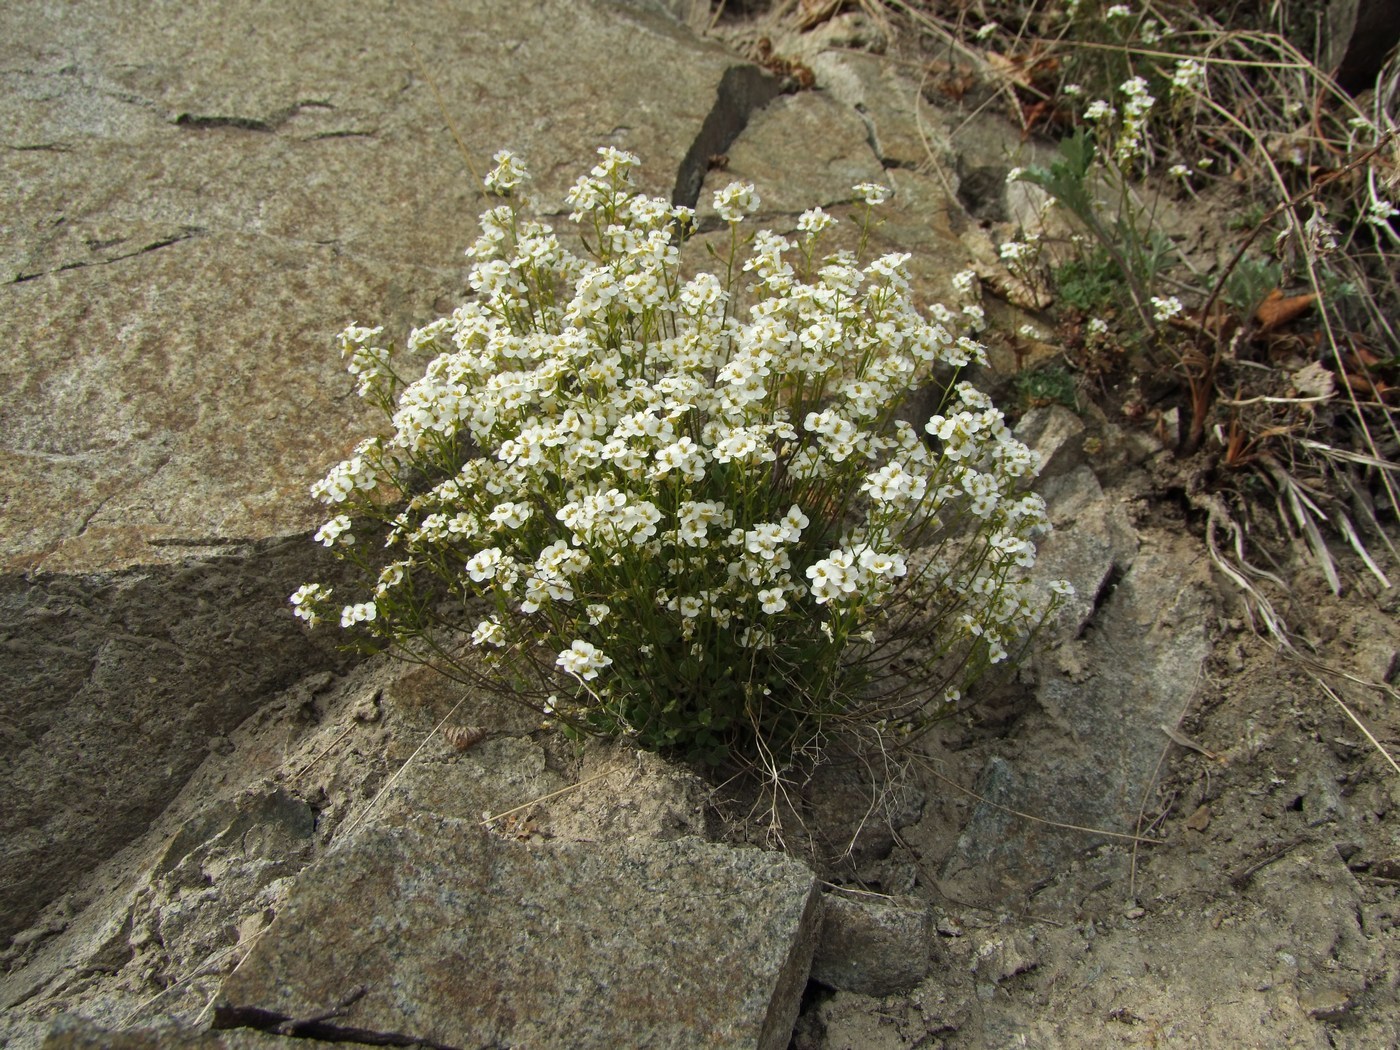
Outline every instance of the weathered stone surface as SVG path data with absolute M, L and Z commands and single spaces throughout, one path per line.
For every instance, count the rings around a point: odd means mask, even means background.
M 928 976 L 932 930 L 931 911 L 925 903 L 917 906 L 864 899 L 853 899 L 834 893 L 825 896 L 821 939 L 813 959 L 811 979 L 833 989 L 875 996 L 886 996 L 910 991 Z
M 1046 479 L 1064 474 L 1083 463 L 1083 447 L 1086 429 L 1079 417 L 1064 406 L 1052 404 L 1033 408 L 1025 414 L 1015 428 L 1016 437 L 1037 451 L 1042 457 L 1041 479 Z
M 1135 833 L 1142 801 L 1169 740 L 1162 727 L 1174 727 L 1194 696 L 1209 650 L 1205 627 L 1211 607 L 1208 568 L 1181 539 L 1154 532 L 1118 580 L 1111 576 L 1089 610 L 1079 635 L 1039 658 L 1038 712 L 1027 716 L 1020 733 L 1034 733 L 1039 742 L 1034 754 L 1016 753 L 1013 761 L 996 758 L 988 763 L 974 790 L 985 800 L 974 811 L 942 873 L 944 891 L 956 897 L 970 878 L 986 887 L 986 870 L 996 870 L 1007 892 L 1020 892 L 1037 879 L 1052 875 L 1087 846 L 1104 839 L 1012 815 L 1010 809 L 1048 820 L 1125 835 Z
M 1040 580 L 1068 579 L 1077 592 L 1062 613 L 1061 628 L 1065 636 L 1076 638 L 1082 633 L 1113 580 L 1130 566 L 1138 551 L 1139 541 L 1123 507 L 1107 500 L 1091 468 L 1080 466 L 1063 475 L 1052 477 L 1040 485 L 1055 531 L 1040 544 L 1036 570 Z
M 759 191 L 763 215 L 787 214 L 795 216 L 816 205 L 828 206 L 851 201 L 853 184 L 885 181 L 884 173 L 868 143 L 868 130 L 854 111 L 821 92 L 802 92 L 777 99 L 753 117 L 743 136 L 730 148 L 728 169 L 713 181 L 722 186 L 724 177 L 752 181 Z M 702 215 L 711 203 L 701 197 Z
M 706 802 L 710 789 L 697 775 L 654 754 L 638 752 L 623 743 L 594 740 L 586 744 L 577 788 L 550 805 L 546 817 L 550 830 L 559 837 L 608 842 L 634 840 L 666 840 L 689 836 L 706 837 Z
M 922 102 L 918 80 L 910 78 L 896 65 L 874 55 L 840 51 L 825 51 L 811 56 L 810 63 L 823 89 L 861 116 L 867 127 L 870 144 L 877 157 L 887 168 L 926 169 L 936 165 L 953 170 L 953 155 L 944 122 L 948 118 Z
M 565 189 L 602 143 L 629 147 L 644 157 L 643 187 L 669 195 L 680 163 L 715 104 L 716 86 L 735 59 L 696 38 L 653 4 L 481 1 L 456 8 L 317 2 L 293 10 L 275 5 L 154 3 L 133 11 L 104 4 L 69 10 L 17 4 L 0 6 L 0 36 L 10 44 L 0 65 L 0 211 L 13 220 L 0 247 L 0 307 L 14 351 L 0 361 L 0 629 L 0 674 L 12 697 L 0 735 L 0 805 L 10 818 L 0 853 L 0 939 L 14 932 L 99 858 L 128 841 L 170 798 L 203 755 L 205 741 L 226 732 L 293 676 L 333 664 L 329 652 L 308 645 L 285 610 L 285 595 L 313 574 L 313 545 L 273 541 L 309 531 L 321 516 L 306 487 L 364 433 L 359 406 L 330 342 L 347 322 L 383 322 L 396 337 L 459 301 L 479 200 L 475 179 L 496 147 L 516 148 L 531 163 L 542 208 L 558 211 Z
M 100 576 L 56 576 L 37 579 L 0 575 L 0 679 L 5 681 L 5 713 L 0 735 L 0 812 L 5 813 L 5 833 L 0 838 L 0 940 L 24 928 L 37 911 L 115 849 L 143 831 L 205 757 L 211 743 L 298 676 L 345 663 L 324 638 L 308 638 L 281 606 L 306 569 L 307 542 L 300 539 L 256 544 L 241 554 Z
M 557 211 L 563 192 L 600 143 L 627 146 L 644 156 L 646 188 L 669 195 L 678 165 L 715 101 L 716 84 L 733 60 L 646 4 L 548 2 L 527 5 L 485 0 L 460 9 L 320 3 L 294 11 L 273 6 L 157 4 L 138 17 L 100 6 L 73 13 L 13 4 L 0 13 L 0 34 L 10 41 L 0 115 L 6 146 L 0 208 L 21 219 L 6 241 L 4 311 L 17 352 L 0 363 L 9 498 L 0 510 L 4 560 L 10 565 L 79 570 L 177 559 L 181 551 L 152 541 L 269 536 L 307 529 L 317 514 L 304 494 L 311 475 L 354 443 L 354 402 L 328 342 L 349 320 L 381 320 L 404 329 L 461 293 L 463 259 L 481 201 L 447 123 L 458 127 L 480 172 L 491 150 L 509 145 L 532 162 L 542 207 Z
M 366 1040 L 368 1033 L 440 1046 L 513 1045 L 548 1048 L 708 1046 L 779 1050 L 787 1044 L 814 948 L 820 903 L 817 883 L 809 869 L 781 855 L 728 848 L 691 839 L 590 848 L 586 843 L 526 845 L 497 838 L 468 822 L 428 816 L 397 828 L 370 828 L 308 869 L 278 920 L 222 988 L 215 1024 L 223 1028 L 323 1019 L 300 1027 L 303 1035 Z

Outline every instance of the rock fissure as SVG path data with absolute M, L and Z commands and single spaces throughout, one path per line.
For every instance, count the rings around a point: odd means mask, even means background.
M 98 260 L 69 262 L 48 270 L 31 273 L 20 273 L 13 278 L 11 284 L 20 284 L 46 276 L 97 266 L 106 266 L 154 252 L 200 236 L 208 231 L 200 227 L 187 227 L 183 232 L 145 245 L 133 251 Z
M 220 1006 L 215 1008 L 212 1026 L 215 1030 L 248 1029 L 286 1037 L 329 1042 L 345 1042 L 375 1046 L 423 1047 L 429 1050 L 498 1050 L 500 1043 L 490 1042 L 468 1047 L 440 1042 L 421 1036 L 395 1032 L 381 1032 L 364 1028 L 338 1025 L 331 1022 L 368 993 L 361 985 L 332 1010 L 314 1017 L 298 1019 L 255 1007 Z
M 334 104 L 324 100 L 302 100 L 273 113 L 267 118 L 183 112 L 177 115 L 173 121 L 174 126 L 198 130 L 227 128 L 265 133 L 275 132 L 305 109 L 335 110 Z
M 731 66 L 725 71 L 716 90 L 715 102 L 680 165 L 671 203 L 678 206 L 695 207 L 712 158 L 724 154 L 746 127 L 752 115 L 784 92 L 784 83 L 755 66 Z

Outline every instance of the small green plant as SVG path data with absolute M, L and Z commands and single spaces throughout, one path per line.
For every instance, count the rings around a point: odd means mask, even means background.
M 635 192 L 632 155 L 609 148 L 568 195 L 587 255 L 575 255 L 557 234 L 521 209 L 528 176 L 514 156 L 501 152 L 485 186 L 503 202 L 483 214 L 469 279 L 477 298 L 409 335 L 408 351 L 430 357 L 419 379 L 379 328 L 348 327 L 340 346 L 361 395 L 387 415 L 389 431 L 366 439 L 312 491 L 335 512 L 316 538 L 362 571 L 364 588 L 343 600 L 318 583 L 303 586 L 291 598 L 296 614 L 311 624 L 325 619 L 461 680 L 489 686 L 578 732 L 616 735 L 713 763 L 737 756 L 772 764 L 839 722 L 916 724 L 945 708 L 986 668 L 1007 659 L 1070 589 L 1063 582 L 1033 587 L 1034 539 L 1048 528 L 1043 500 L 1027 491 L 1038 457 L 1011 436 L 999 411 L 974 387 L 945 378 L 944 408 L 919 431 L 896 415 L 903 396 L 983 355 L 979 343 L 914 309 L 902 255 L 862 262 L 849 251 L 823 252 L 822 234 L 838 220 L 817 208 L 798 220 L 795 241 L 766 230 L 747 235 L 742 221 L 760 204 L 752 186 L 735 183 L 714 195 L 728 247 L 714 253 L 719 272 L 684 277 L 681 250 L 694 213 Z M 884 187 L 857 186 L 863 245 Z
M 1047 366 L 1018 373 L 1013 384 L 1019 399 L 1026 408 L 1055 404 L 1075 410 L 1079 409 L 1075 376 L 1062 367 Z
M 1100 247 L 1071 258 L 1052 271 L 1053 284 L 1061 304 L 1087 316 L 1100 316 L 1130 306 L 1120 266 L 1106 251 Z

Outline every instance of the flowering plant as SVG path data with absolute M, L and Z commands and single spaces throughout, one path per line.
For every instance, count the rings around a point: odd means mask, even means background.
M 783 755 L 832 719 L 919 720 L 931 700 L 953 700 L 981 670 L 1006 658 L 1069 589 L 1032 587 L 1033 539 L 1048 528 L 1043 500 L 1024 490 L 1039 464 L 981 392 L 951 377 L 983 351 L 974 340 L 916 312 L 902 254 L 861 262 L 849 251 L 821 252 L 822 234 L 838 220 L 817 208 L 800 217 L 795 241 L 766 230 L 747 237 L 742 222 L 760 206 L 752 185 L 733 184 L 714 195 L 728 250 L 711 250 L 721 272 L 684 276 L 680 248 L 695 226 L 694 212 L 635 191 L 632 155 L 608 148 L 567 196 L 586 254 L 573 254 L 551 228 L 522 214 L 527 172 L 506 152 L 484 182 L 502 203 L 483 214 L 469 279 L 476 298 L 408 336 L 407 351 L 432 355 L 421 377 L 410 381 L 382 329 L 351 326 L 339 338 L 360 393 L 389 416 L 390 432 L 364 440 L 311 491 L 336 512 L 315 537 L 366 572 L 369 589 L 343 604 L 319 583 L 303 586 L 291 598 L 296 614 L 312 625 L 324 617 L 465 681 L 486 683 L 577 731 L 630 736 L 642 745 L 720 762 L 728 753 Z M 943 376 L 942 406 L 920 432 L 896 414 L 905 395 Z M 857 186 L 862 249 L 884 186 Z

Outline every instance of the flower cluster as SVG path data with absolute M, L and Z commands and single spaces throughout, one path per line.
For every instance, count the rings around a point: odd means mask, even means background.
M 1033 587 L 1034 539 L 1048 528 L 1043 501 L 1026 490 L 1039 465 L 984 394 L 947 376 L 983 352 L 941 306 L 925 317 L 913 306 L 903 254 L 863 261 L 847 250 L 822 251 L 821 237 L 845 220 L 815 208 L 796 222 L 797 241 L 768 230 L 745 237 L 741 223 L 761 205 L 753 186 L 738 183 L 715 193 L 714 208 L 730 229 L 725 275 L 684 273 L 680 251 L 693 214 L 635 190 L 633 155 L 610 148 L 567 196 L 590 253 L 577 256 L 552 229 L 523 215 L 513 194 L 530 176 L 513 154 L 500 153 L 486 183 L 504 202 L 483 215 L 468 280 L 477 297 L 409 336 L 409 350 L 433 355 L 413 382 L 403 382 L 378 329 L 349 328 L 341 339 L 361 393 L 385 407 L 390 431 L 362 442 L 312 492 L 336 512 L 315 538 L 363 568 L 373 586 L 338 608 L 341 625 L 487 682 L 578 730 L 629 735 L 650 748 L 675 747 L 716 760 L 734 747 L 781 752 L 829 717 L 917 717 L 926 695 L 875 702 L 867 686 L 879 661 L 923 659 L 928 697 L 958 694 L 984 667 L 1003 660 L 1062 598 L 1062 590 Z M 943 379 L 942 408 L 919 429 L 896 413 L 907 394 Z M 330 589 L 310 583 L 291 597 L 296 614 L 312 624 L 337 612 Z M 865 215 L 888 196 L 884 186 L 856 186 Z
M 1149 90 L 1147 81 L 1142 76 L 1134 76 L 1119 86 L 1125 98 L 1119 135 L 1114 147 L 1115 158 L 1120 165 L 1127 165 L 1137 158 L 1143 156 L 1148 147 L 1148 122 L 1152 109 L 1156 102 Z

